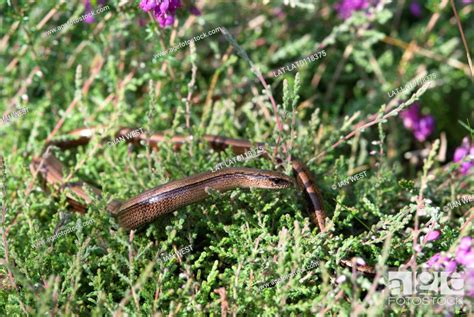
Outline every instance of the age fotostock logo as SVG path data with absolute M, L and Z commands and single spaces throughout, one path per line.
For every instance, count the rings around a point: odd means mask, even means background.
M 401 306 L 409 304 L 417 306 L 431 304 L 442 306 L 463 305 L 464 287 L 464 276 L 462 272 L 437 272 L 423 271 L 419 272 L 403 271 L 388 271 L 388 288 L 390 293 L 388 299 L 389 304 L 396 304 Z

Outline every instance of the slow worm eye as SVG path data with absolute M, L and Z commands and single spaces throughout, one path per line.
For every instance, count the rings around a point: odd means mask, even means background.
M 278 187 L 290 187 L 291 185 L 292 184 L 288 181 L 284 179 L 278 178 L 273 178 L 272 180 L 273 184 L 277 186 Z

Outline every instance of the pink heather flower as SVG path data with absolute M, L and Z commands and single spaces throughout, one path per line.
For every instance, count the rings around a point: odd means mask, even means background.
M 176 10 L 181 7 L 181 0 L 158 0 L 159 5 L 154 8 L 154 15 L 156 19 L 159 23 L 162 28 L 172 25 L 174 23 L 175 19 Z
M 196 6 L 192 5 L 189 10 L 191 14 L 192 14 L 196 16 L 200 16 L 202 14 L 201 12 Z
M 272 13 L 275 17 L 280 18 L 284 18 L 286 15 L 284 10 L 280 7 L 275 7 L 272 9 Z
M 426 263 L 429 268 L 435 267 L 434 266 L 440 261 L 441 257 L 441 254 L 439 253 L 435 253 Z
M 465 266 L 473 266 L 474 264 L 474 250 L 472 250 L 472 238 L 470 237 L 465 237 L 461 239 L 461 240 L 456 251 L 456 257 L 455 257 L 457 262 Z
M 409 129 L 413 129 L 419 120 L 419 111 L 420 113 L 419 104 L 415 103 L 407 109 L 401 112 L 400 115 L 403 121 L 405 128 Z
M 421 116 L 420 111 L 420 107 L 418 103 L 415 103 L 407 109 L 401 112 L 400 115 L 403 121 L 404 126 L 408 129 L 411 130 L 417 140 L 421 142 L 425 141 L 429 135 L 431 135 L 434 130 L 435 126 L 435 121 L 433 116 L 429 115 L 425 116 Z
M 447 256 L 443 256 L 439 253 L 437 253 L 430 258 L 426 263 L 427 267 L 433 269 L 438 270 L 442 269 L 449 273 L 455 272 L 457 265 L 462 265 L 464 270 L 464 281 L 465 295 L 470 297 L 474 297 L 474 249 L 472 245 L 474 239 L 470 237 L 465 237 L 461 239 L 461 240 L 457 248 L 456 253 L 455 260 Z
M 346 276 L 342 275 L 340 276 L 336 279 L 336 283 L 340 284 L 347 280 Z
M 176 10 L 181 7 L 181 0 L 140 0 L 139 6 L 143 11 L 148 12 L 153 10 L 153 14 L 155 18 L 159 23 L 162 28 L 166 27 L 173 24 L 175 19 Z
M 139 6 L 143 11 L 147 12 L 153 9 L 157 6 L 156 0 L 141 0 L 139 4 Z
M 456 261 L 452 260 L 445 260 L 442 264 L 442 265 L 446 272 L 451 273 L 455 271 L 456 271 L 457 265 Z
M 465 175 L 468 174 L 469 170 L 474 166 L 474 144 L 470 144 L 468 136 L 463 139 L 462 145 L 455 150 L 453 161 L 455 162 L 459 162 L 463 160 L 466 156 L 469 156 L 467 160 L 461 164 L 460 169 L 461 173 Z
M 465 290 L 465 295 L 469 296 L 470 297 L 474 297 L 474 269 L 471 268 L 471 269 L 466 270 L 465 274 L 465 282 L 464 286 Z
M 455 271 L 457 267 L 457 262 L 454 260 L 450 259 L 450 257 L 445 256 L 441 256 L 440 253 L 437 253 L 425 263 L 430 268 L 437 270 L 444 269 L 446 272 L 451 273 Z
M 467 251 L 471 249 L 472 245 L 472 237 L 463 237 L 460 242 L 458 246 L 458 250 L 460 250 Z
M 85 12 L 86 17 L 84 20 L 85 22 L 90 24 L 91 23 L 95 22 L 95 20 L 92 14 L 93 10 L 94 11 L 92 7 L 91 0 L 84 0 Z M 107 1 L 105 0 L 98 0 L 97 2 L 100 6 L 104 6 L 105 5 Z
M 347 19 L 351 16 L 354 11 L 358 11 L 367 9 L 369 7 L 370 1 L 371 0 L 342 0 L 337 4 L 336 4 L 335 8 L 338 13 L 339 17 L 342 19 Z
M 434 230 L 436 231 L 432 231 L 427 234 L 426 238 L 425 238 L 427 242 L 432 241 L 433 241 L 437 240 L 440 236 L 441 235 L 440 231 Z
M 140 0 L 139 6 L 143 11 L 148 12 L 153 10 L 153 14 L 155 18 L 159 23 L 162 28 L 172 25 L 174 22 L 177 9 L 182 7 L 181 0 Z M 195 15 L 201 15 L 201 12 L 194 6 L 190 6 L 190 12 Z
M 474 252 L 472 251 L 471 251 L 467 254 L 460 260 L 464 262 L 462 264 L 467 268 L 473 269 L 474 271 Z
M 410 5 L 409 7 L 410 13 L 414 16 L 418 18 L 420 18 L 422 14 L 422 8 L 420 4 L 416 1 L 413 1 Z
M 434 116 L 429 115 L 421 118 L 420 119 L 417 126 L 413 129 L 413 133 L 414 133 L 416 139 L 421 142 L 425 141 L 428 136 L 431 135 L 434 130 L 435 126 Z
M 92 11 L 92 6 L 90 0 L 84 0 L 85 9 L 85 13 L 87 16 L 84 21 L 89 24 L 95 22 L 95 20 L 93 16 L 91 14 L 93 10 Z

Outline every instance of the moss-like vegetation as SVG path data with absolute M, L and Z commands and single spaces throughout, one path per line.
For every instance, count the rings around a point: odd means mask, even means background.
M 95 16 L 95 23 L 80 22 L 47 36 L 45 32 L 85 13 L 82 1 L 59 3 L 8 0 L 0 5 L 1 112 L 4 116 L 26 107 L 28 111 L 0 124 L 0 153 L 4 161 L 1 175 L 2 239 L 0 251 L 0 314 L 7 316 L 105 316 L 232 316 L 393 315 L 461 314 L 473 309 L 467 294 L 462 307 L 388 305 L 387 272 L 397 270 L 411 260 L 419 268 L 435 254 L 453 255 L 462 236 L 472 236 L 472 201 L 455 206 L 451 203 L 473 192 L 473 169 L 461 174 L 459 162 L 453 162 L 454 152 L 465 137 L 471 141 L 474 88 L 467 55 L 472 55 L 474 7 L 454 0 L 468 47 L 466 52 L 450 1 L 421 1 L 421 16 L 415 17 L 408 8 L 413 1 L 378 1 L 378 5 L 342 20 L 331 1 L 196 1 L 202 16 L 189 15 L 187 1 L 177 13 L 174 27 L 164 29 L 134 1 L 106 1 L 110 9 Z M 123 230 L 105 208 L 110 199 L 126 199 L 168 181 L 212 170 L 216 165 L 235 156 L 230 149 L 218 153 L 199 138 L 208 133 L 277 145 L 280 157 L 284 148 L 307 164 L 323 196 L 328 230 L 322 233 L 308 218 L 303 195 L 295 188 L 276 191 L 239 189 L 224 193 L 213 192 L 208 199 L 159 218 L 152 225 L 131 234 Z M 47 139 L 67 139 L 67 131 L 83 127 L 103 126 L 88 145 L 62 151 L 54 147 L 50 149 L 65 165 L 71 181 L 85 180 L 103 190 L 103 196 L 94 200 L 84 216 L 70 211 L 65 192 L 51 187 L 44 191 L 39 176 L 33 177 L 29 168 L 32 158 L 42 155 Z M 142 128 L 145 133 L 156 131 L 195 136 L 178 151 L 166 140 L 156 152 L 148 146 L 132 146 L 124 142 L 106 145 L 120 127 Z M 400 113 L 418 103 L 422 115 L 434 117 L 434 130 L 421 142 L 404 126 Z M 226 28 L 221 32 L 158 57 L 157 53 L 217 27 Z M 377 267 L 375 278 L 341 264 L 344 259 Z M 278 69 L 322 50 L 326 55 L 278 75 Z M 235 165 L 276 170 L 275 162 L 256 158 Z M 394 90 L 434 72 L 437 78 L 394 94 Z M 174 257 L 164 256 L 190 245 L 193 251 Z M 442 234 L 428 243 L 425 236 L 434 229 Z M 281 278 L 273 287 L 259 287 Z M 274 105 L 282 124 L 277 125 Z M 363 177 L 350 178 L 364 171 Z M 290 175 L 289 166 L 281 167 Z

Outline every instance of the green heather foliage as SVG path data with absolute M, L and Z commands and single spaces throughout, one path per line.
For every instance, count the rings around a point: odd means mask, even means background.
M 474 56 L 474 5 L 454 0 L 468 47 L 466 52 L 450 1 L 421 0 L 421 17 L 414 17 L 408 7 L 413 1 L 379 1 L 372 13 L 356 12 L 348 20 L 338 17 L 335 1 L 289 0 L 195 1 L 203 15 L 190 16 L 188 0 L 177 12 L 175 26 L 164 29 L 134 1 L 106 0 L 109 10 L 95 16 L 95 23 L 79 22 L 49 35 L 44 33 L 84 14 L 83 1 L 5 1 L 0 4 L 0 109 L 3 116 L 27 107 L 29 111 L 0 123 L 1 187 L 0 316 L 260 316 L 367 315 L 376 316 L 468 314 L 473 304 L 467 296 L 463 308 L 388 305 L 387 270 L 397 270 L 414 256 L 418 268 L 436 253 L 453 254 L 462 236 L 472 236 L 473 201 L 451 208 L 442 208 L 466 195 L 473 195 L 474 174 L 461 174 L 452 156 L 464 137 L 473 137 L 474 86 L 467 55 Z M 212 191 L 208 199 L 157 219 L 153 224 L 133 233 L 123 231 L 105 209 L 111 198 L 126 199 L 163 183 L 206 171 L 235 156 L 230 149 L 217 153 L 199 138 L 205 133 L 275 144 L 279 138 L 289 152 L 307 164 L 323 196 L 328 230 L 322 233 L 308 218 L 304 196 L 295 188 L 280 190 L 234 190 L 224 193 Z M 67 132 L 82 127 L 102 126 L 88 145 L 62 151 L 54 147 L 50 150 L 65 164 L 71 181 L 84 180 L 102 189 L 104 197 L 95 199 L 84 216 L 71 211 L 64 192 L 51 187 L 44 192 L 40 178 L 32 176 L 29 166 L 33 157 L 41 155 L 45 141 L 59 123 L 54 140 L 68 139 Z M 195 136 L 176 153 L 171 142 L 163 142 L 158 151 L 121 142 L 110 146 L 99 146 L 113 139 L 119 127 Z M 421 143 L 404 126 L 399 112 L 417 102 L 423 114 L 435 117 L 435 130 Z M 220 32 L 153 60 L 153 55 L 217 27 L 226 28 Z M 274 78 L 273 72 L 324 48 L 327 55 Z M 375 278 L 342 265 L 340 261 L 354 259 L 376 267 L 378 274 Z M 276 170 L 276 163 L 257 157 L 234 165 Z M 415 252 L 413 241 L 421 241 L 429 227 L 441 232 L 440 239 L 424 244 L 420 252 Z M 436 72 L 436 80 L 401 91 L 408 82 Z M 270 95 L 276 99 L 282 130 L 277 126 Z M 165 256 L 191 245 L 192 251 L 173 257 Z M 280 278 L 273 287 L 258 288 Z M 366 170 L 365 177 L 349 178 Z M 280 169 L 292 173 L 287 164 Z M 400 93 L 388 95 L 399 87 Z M 259 76 L 269 85 L 265 88 Z

